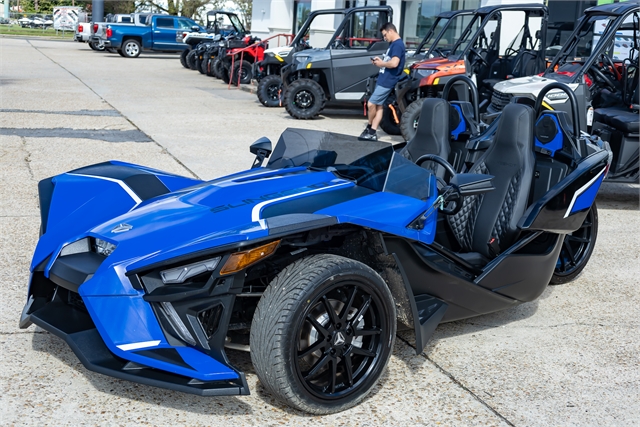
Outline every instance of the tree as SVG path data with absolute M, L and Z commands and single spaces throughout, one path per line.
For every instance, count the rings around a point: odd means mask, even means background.
M 232 0 L 232 1 L 240 13 L 243 23 L 247 30 L 251 30 L 252 8 L 253 4 L 252 0 Z
M 215 8 L 221 8 L 225 2 L 222 0 L 167 0 L 166 7 L 165 4 L 159 3 L 154 0 L 141 0 L 138 6 L 139 8 L 147 6 L 151 6 L 153 9 L 165 12 L 172 15 L 178 15 L 190 18 L 196 17 L 201 13 L 202 13 L 207 5 L 211 5 Z

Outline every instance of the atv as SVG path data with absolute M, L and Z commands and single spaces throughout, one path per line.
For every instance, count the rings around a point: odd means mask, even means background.
M 640 123 L 638 111 L 640 102 L 638 96 L 638 32 L 640 28 L 640 5 L 638 0 L 599 6 L 587 9 L 571 35 L 562 46 L 554 48 L 559 51 L 544 73 L 538 76 L 509 80 L 495 85 L 488 113 L 498 113 L 513 97 L 539 98 L 539 91 L 551 81 L 563 82 L 571 87 L 579 105 L 579 126 L 582 131 L 597 133 L 611 144 L 614 155 L 614 159 L 607 177 L 609 181 L 637 183 L 639 178 Z M 567 95 L 553 90 L 542 101 L 542 105 L 551 110 L 568 111 L 570 107 Z
M 235 13 L 219 10 L 207 11 L 206 33 L 200 32 L 194 28 L 192 32 L 183 32 L 178 36 L 182 41 L 190 46 L 190 47 L 182 52 L 180 59 L 182 65 L 186 68 L 197 69 L 201 69 L 200 63 L 203 62 L 202 53 L 196 55 L 195 48 L 201 43 L 212 43 L 219 42 L 221 38 L 227 37 L 231 35 L 236 35 L 242 38 L 247 33 L 242 23 Z
M 294 53 L 290 64 L 281 68 L 285 110 L 295 119 L 313 119 L 327 106 L 362 106 L 368 79 L 379 70 L 372 63 L 370 58 L 384 53 L 388 48 L 388 43 L 383 41 L 379 29 L 382 24 L 392 20 L 392 8 L 388 6 L 358 7 L 344 11 L 345 16 L 325 48 L 308 49 L 301 52 Z
M 293 53 L 303 50 L 311 49 L 312 42 L 322 42 L 322 31 L 316 31 L 311 26 L 316 17 L 330 15 L 344 15 L 344 9 L 330 9 L 326 10 L 318 10 L 310 12 L 306 20 L 289 45 L 284 47 L 271 48 L 264 51 L 264 60 L 254 63 L 253 76 L 258 81 L 257 94 L 258 98 L 261 104 L 267 107 L 275 107 L 282 106 L 282 93 L 281 70 L 284 65 L 291 64 Z
M 449 79 L 456 75 L 465 74 L 477 82 L 480 98 L 480 110 L 484 113 L 491 97 L 491 89 L 497 82 L 507 79 L 535 74 L 545 69 L 544 52 L 548 8 L 541 4 L 487 6 L 476 10 L 472 19 L 463 14 L 451 17 L 450 28 L 446 29 L 446 37 L 440 37 L 431 48 L 431 52 L 439 56 L 414 63 L 410 69 L 410 78 L 397 84 L 395 90 L 396 105 L 392 104 L 403 136 L 408 141 L 415 132 L 421 109 L 421 104 L 425 98 L 441 96 L 442 90 Z M 512 28 L 517 28 L 502 23 L 515 19 L 523 24 L 517 34 L 510 34 L 503 31 Z M 454 96 L 461 100 L 468 100 L 468 96 L 463 85 L 459 94 L 454 87 Z M 504 45 L 505 40 L 512 40 L 508 45 Z M 540 29 L 532 32 L 532 27 Z M 452 39 L 458 40 L 452 44 Z
M 206 182 L 116 161 L 84 167 L 40 181 L 41 235 L 33 256 L 26 303 L 19 322 L 22 329 L 34 324 L 64 339 L 89 370 L 148 385 L 205 396 L 248 395 L 248 383 L 226 348 L 249 350 L 256 374 L 266 391 L 295 408 L 315 414 L 335 413 L 359 404 L 376 385 L 392 353 L 397 326 L 414 331 L 417 353 L 421 353 L 438 324 L 506 309 L 537 299 L 553 277 L 567 236 L 577 232 L 584 225 L 612 157 L 603 141 L 566 134 L 564 112 L 548 112 L 515 102 L 504 107 L 489 147 L 465 173 L 458 173 L 448 161 L 427 147 L 448 138 L 450 105 L 444 99 L 426 99 L 420 121 L 430 133 L 399 148 L 381 141 L 359 141 L 353 136 L 299 129 L 286 129 L 273 150 L 269 139 L 261 138 L 249 148 L 256 157 L 251 169 Z M 536 142 L 536 126 L 548 115 L 557 118 L 559 140 Z M 537 179 L 537 171 L 553 170 L 553 179 Z M 435 171 L 423 166 L 427 161 L 436 164 Z

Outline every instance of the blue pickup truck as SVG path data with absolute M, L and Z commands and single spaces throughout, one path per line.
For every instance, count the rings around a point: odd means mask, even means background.
M 147 20 L 147 26 L 135 26 L 123 24 L 111 24 L 107 26 L 104 44 L 105 48 L 114 48 L 122 57 L 133 58 L 138 57 L 143 50 L 148 50 L 168 52 L 181 52 L 189 46 L 182 42 L 182 36 L 185 31 L 192 32 L 199 31 L 206 32 L 206 30 L 191 19 L 183 17 L 167 15 L 152 15 Z

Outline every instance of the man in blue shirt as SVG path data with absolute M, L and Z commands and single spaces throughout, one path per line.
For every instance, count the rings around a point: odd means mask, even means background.
M 373 64 L 380 68 L 378 77 L 376 87 L 368 102 L 368 124 L 366 128 L 359 137 L 360 140 L 377 140 L 377 129 L 383 117 L 383 105 L 389 95 L 402 75 L 405 62 L 405 55 L 406 51 L 405 46 L 393 23 L 387 22 L 380 28 L 383 38 L 391 44 L 381 60 L 379 57 L 372 58 Z

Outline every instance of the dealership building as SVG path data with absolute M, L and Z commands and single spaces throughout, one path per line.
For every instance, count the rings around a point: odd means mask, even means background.
M 295 33 L 311 11 L 323 9 L 348 8 L 359 6 L 370 6 L 387 5 L 393 9 L 393 21 L 408 46 L 417 43 L 428 30 L 438 14 L 445 11 L 471 9 L 492 5 L 527 3 L 546 3 L 550 10 L 550 22 L 561 22 L 575 23 L 586 8 L 600 4 L 617 2 L 620 0 L 592 0 L 582 1 L 558 0 L 385 0 L 253 0 L 252 25 L 252 34 L 264 38 L 281 33 Z M 321 42 L 328 41 L 341 20 L 339 17 L 320 17 L 313 25 L 311 38 L 319 41 L 312 47 L 322 47 Z M 367 25 L 363 25 L 363 38 L 372 35 L 367 33 Z M 372 33 L 373 25 L 369 25 L 368 31 Z M 366 24 L 367 16 L 360 18 Z

